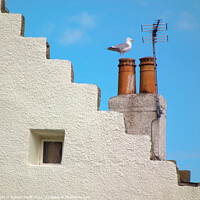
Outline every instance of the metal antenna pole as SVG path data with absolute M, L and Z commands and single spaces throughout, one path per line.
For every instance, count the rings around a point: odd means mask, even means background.
M 152 36 L 142 37 L 144 43 L 148 43 L 152 42 L 153 48 L 154 67 L 155 80 L 156 98 L 156 102 L 157 118 L 161 118 L 160 117 L 162 113 L 162 112 L 160 108 L 159 100 L 158 95 L 158 91 L 157 74 L 157 68 L 155 50 L 155 43 L 158 42 L 167 42 L 168 40 L 168 36 L 157 36 L 157 32 L 167 30 L 167 24 L 165 23 L 161 23 L 161 21 L 160 19 L 156 21 L 157 22 L 153 24 L 143 25 L 141 27 L 142 32 L 152 32 Z
M 155 50 L 155 42 L 157 34 L 158 27 L 160 22 L 160 21 L 159 19 L 156 25 L 154 25 L 154 28 L 152 32 L 152 39 L 153 51 L 154 63 L 154 67 L 155 81 L 156 97 L 156 106 L 157 114 L 157 118 L 161 118 L 160 117 L 162 113 L 161 109 L 160 108 L 159 100 L 158 95 L 158 91 L 157 76 L 157 69 Z

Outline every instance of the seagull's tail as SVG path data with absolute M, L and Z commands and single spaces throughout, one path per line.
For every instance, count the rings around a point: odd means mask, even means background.
M 106 48 L 109 50 L 113 50 L 113 48 L 111 47 Z
M 119 51 L 119 49 L 117 48 L 112 47 L 108 47 L 107 49 L 113 51 Z

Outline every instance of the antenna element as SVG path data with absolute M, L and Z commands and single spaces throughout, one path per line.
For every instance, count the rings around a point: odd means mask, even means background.
M 154 66 L 155 79 L 156 97 L 157 116 L 157 118 L 160 118 L 162 111 L 161 112 L 158 96 L 158 92 L 157 75 L 156 61 L 155 50 L 155 43 L 160 42 L 168 42 L 168 37 L 167 35 L 163 35 L 159 36 L 158 37 L 157 32 L 162 31 L 166 31 L 167 29 L 167 23 L 161 23 L 161 19 L 158 19 L 152 24 L 141 25 L 141 31 L 144 32 L 151 32 L 152 34 L 152 36 L 147 36 L 142 38 L 143 43 L 152 43 L 153 47 Z

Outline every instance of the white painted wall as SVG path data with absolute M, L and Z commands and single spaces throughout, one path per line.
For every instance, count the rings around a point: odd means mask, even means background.
M 11 199 L 16 196 L 22 199 L 54 199 L 82 199 L 77 196 L 87 199 L 98 200 L 125 200 L 160 199 L 188 200 L 200 199 L 200 188 L 178 186 L 176 168 L 174 163 L 167 161 L 150 161 L 150 154 L 151 143 L 148 135 L 131 135 L 125 134 L 124 119 L 122 114 L 109 111 L 98 111 L 98 105 L 99 89 L 94 85 L 71 83 L 72 67 L 70 61 L 52 60 L 46 59 L 46 38 L 25 38 L 21 36 L 22 16 L 18 14 L 0 14 L 0 129 L 0 199 Z M 65 130 L 63 158 L 61 165 L 43 165 L 31 164 L 30 160 L 31 148 L 31 129 L 52 130 Z

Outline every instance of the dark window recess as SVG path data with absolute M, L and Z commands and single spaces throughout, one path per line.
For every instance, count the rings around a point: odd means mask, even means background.
M 61 163 L 62 157 L 62 142 L 45 142 L 44 140 L 43 149 L 43 163 Z

